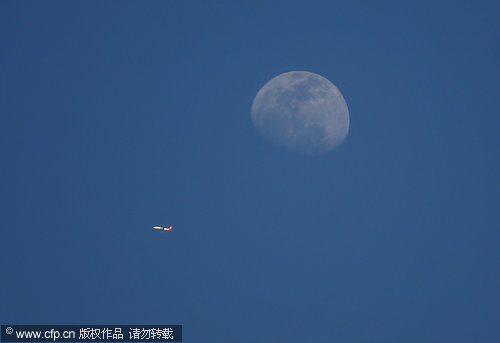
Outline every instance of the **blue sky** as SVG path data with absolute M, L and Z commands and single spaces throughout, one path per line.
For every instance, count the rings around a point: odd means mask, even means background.
M 162 2 L 6 1 L 0 2 L 0 108 L 1 198 L 0 267 L 2 271 L 0 319 L 1 324 L 183 324 L 185 342 L 497 342 L 500 338 L 499 134 L 500 7 L 496 1 L 344 2 Z M 351 124 L 347 140 L 335 151 L 316 157 L 298 155 L 274 148 L 253 128 L 249 110 L 255 94 L 272 77 L 291 70 L 306 70 L 325 76 L 340 89 L 349 107 Z M 152 225 L 175 225 L 172 233 L 153 230 Z

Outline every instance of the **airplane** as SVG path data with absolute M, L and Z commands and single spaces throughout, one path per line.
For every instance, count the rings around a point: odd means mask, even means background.
M 154 226 L 153 228 L 158 230 L 171 231 L 173 228 L 173 226 L 166 227 L 158 226 Z

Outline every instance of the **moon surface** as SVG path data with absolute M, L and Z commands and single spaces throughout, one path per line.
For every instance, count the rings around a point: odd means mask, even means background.
M 259 132 L 276 145 L 298 152 L 313 155 L 317 155 L 325 153 L 340 145 L 345 139 L 349 130 L 349 110 L 342 95 L 335 85 L 325 78 L 317 74 L 306 71 L 291 71 L 279 75 L 270 80 L 259 90 L 252 104 L 251 113 L 252 121 Z

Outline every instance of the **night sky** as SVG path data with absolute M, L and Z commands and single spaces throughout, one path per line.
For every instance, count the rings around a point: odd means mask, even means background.
M 256 1 L 6 1 L 0 1 L 0 276 L 0 324 L 182 324 L 184 342 L 428 342 L 500 342 L 500 3 L 496 1 Z M 274 76 L 293 70 L 304 70 L 323 75 L 340 89 L 350 110 L 350 131 L 343 145 L 321 156 L 306 156 L 275 147 L 260 135 L 251 122 L 250 107 L 259 89 Z M 152 230 L 154 225 L 175 226 L 171 232 Z

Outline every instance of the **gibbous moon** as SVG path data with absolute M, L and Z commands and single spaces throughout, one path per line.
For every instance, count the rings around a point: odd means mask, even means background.
M 317 74 L 305 71 L 292 71 L 278 75 L 265 84 L 258 92 L 252 104 L 251 113 L 252 120 L 258 131 L 265 137 L 275 144 L 295 151 L 312 155 L 322 154 L 340 145 L 345 139 L 349 130 L 349 112 L 345 101 L 339 90 L 327 79 Z

